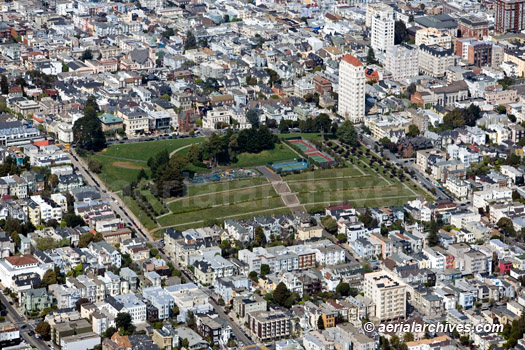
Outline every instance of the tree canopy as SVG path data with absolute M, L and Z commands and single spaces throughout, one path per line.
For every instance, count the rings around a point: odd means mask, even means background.
M 86 103 L 84 110 L 84 116 L 76 121 L 73 127 L 74 142 L 81 148 L 96 152 L 102 150 L 105 146 L 106 142 L 104 133 L 102 129 L 100 121 L 97 116 L 97 110 L 93 105 Z
M 354 127 L 353 123 L 347 120 L 341 124 L 337 130 L 336 135 L 343 143 L 353 146 L 357 146 L 358 144 L 357 136 L 357 132 Z

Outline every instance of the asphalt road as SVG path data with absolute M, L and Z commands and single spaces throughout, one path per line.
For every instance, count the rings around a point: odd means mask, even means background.
M 19 315 L 15 308 L 11 305 L 9 303 L 6 297 L 0 292 L 0 302 L 5 306 L 7 313 L 7 318 L 14 324 L 19 328 L 21 337 L 25 340 L 26 343 L 31 345 L 35 347 L 40 350 L 48 350 L 49 348 L 45 342 L 33 336 L 29 336 L 28 333 L 30 331 L 34 331 L 34 326 Z

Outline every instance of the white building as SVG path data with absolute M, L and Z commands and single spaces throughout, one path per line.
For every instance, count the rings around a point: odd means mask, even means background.
M 427 247 L 422 250 L 422 253 L 428 258 L 429 262 L 428 268 L 432 269 L 443 270 L 445 269 L 446 256 L 444 255 L 440 252 L 431 248 Z
M 432 45 L 436 45 L 442 47 L 446 49 L 450 49 L 452 45 L 452 41 L 451 37 L 449 33 L 445 31 L 441 31 L 435 28 L 429 27 L 431 28 L 425 28 L 419 29 L 416 33 L 415 40 L 415 44 L 418 48 L 421 44 L 429 46 Z
M 98 345 L 100 345 L 101 341 L 100 335 L 93 332 L 78 334 L 65 337 L 61 338 L 60 345 L 62 350 L 87 350 L 95 348 Z
M 365 77 L 364 68 L 361 62 L 355 57 L 348 54 L 341 59 L 339 67 L 339 101 L 338 114 L 354 123 L 358 123 L 363 121 L 365 114 Z
M 379 272 L 368 273 L 364 275 L 364 296 L 372 300 L 375 307 L 375 318 L 382 321 L 385 320 L 404 319 L 406 316 L 406 285 L 385 271 L 377 271 Z
M 133 294 L 125 294 L 107 298 L 108 303 L 112 306 L 108 310 L 115 316 L 120 312 L 125 312 L 130 314 L 132 319 L 132 324 L 137 324 L 146 322 L 147 317 L 146 312 L 146 304 L 141 301 L 138 297 Z
M 36 273 L 42 278 L 46 270 L 43 265 L 39 264 L 38 260 L 31 255 L 27 254 L 22 256 L 11 256 L 4 259 L 0 260 L 0 279 L 3 286 L 12 290 L 16 289 L 14 281 L 17 276 L 25 274 Z
M 381 11 L 375 15 L 372 19 L 371 34 L 371 46 L 375 52 L 379 52 L 386 53 L 389 48 L 394 45 L 394 31 L 395 21 L 393 15 L 390 11 Z
M 158 309 L 158 320 L 166 320 L 170 318 L 170 314 L 171 310 L 175 305 L 173 297 L 162 288 L 160 287 L 152 287 L 143 289 L 143 293 L 144 298 L 150 301 L 152 305 Z
M 455 55 L 453 49 L 445 49 L 439 46 L 433 45 L 435 46 L 420 45 L 418 51 L 419 49 L 419 68 L 421 73 L 430 75 L 434 77 L 443 77 L 449 67 L 455 65 Z
M 447 179 L 444 185 L 445 188 L 450 191 L 453 196 L 460 200 L 464 200 L 468 197 L 470 188 L 469 184 L 461 179 L 452 174 L 450 174 Z
M 391 46 L 387 52 L 386 61 L 386 69 L 391 72 L 393 80 L 399 81 L 417 76 L 419 74 L 418 51 L 412 47 L 403 44 L 399 45 Z
M 231 124 L 231 115 L 230 111 L 223 107 L 219 107 L 214 109 L 207 112 L 203 119 L 203 129 L 208 129 L 212 130 L 221 129 L 224 127 L 220 127 L 221 124 L 225 126 Z

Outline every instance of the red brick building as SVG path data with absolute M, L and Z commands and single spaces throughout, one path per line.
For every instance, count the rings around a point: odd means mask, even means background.
M 525 0 L 496 0 L 495 21 L 495 31 L 500 33 L 511 32 L 519 32 L 525 28 Z
M 330 81 L 319 76 L 315 76 L 313 79 L 314 87 L 315 87 L 315 91 L 322 95 L 326 92 L 331 92 L 332 90 L 332 85 Z
M 463 38 L 476 38 L 481 39 L 489 34 L 488 21 L 476 17 L 470 16 L 472 17 L 463 17 L 459 19 L 458 24 L 458 37 Z

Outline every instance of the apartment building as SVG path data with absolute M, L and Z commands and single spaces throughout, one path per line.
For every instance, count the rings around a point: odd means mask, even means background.
M 445 49 L 450 49 L 452 46 L 452 39 L 450 34 L 446 31 L 441 31 L 435 28 L 424 28 L 417 30 L 415 37 L 415 44 L 417 48 L 421 45 L 431 46 L 435 45 L 441 47 Z
M 511 32 L 517 33 L 525 28 L 525 0 L 497 0 L 495 8 L 495 25 L 494 27 L 495 31 L 500 33 Z
M 290 324 L 291 322 L 290 317 L 281 311 L 256 311 L 247 314 L 248 326 L 252 336 L 258 341 L 264 341 L 282 338 L 290 335 Z
M 433 45 L 434 46 L 420 45 L 419 48 L 419 69 L 421 73 L 430 75 L 434 77 L 444 77 L 448 67 L 455 65 L 455 61 L 454 52 L 452 49 L 445 49 L 439 46 Z
M 390 47 L 387 52 L 385 68 L 392 74 L 392 79 L 397 81 L 414 77 L 419 74 L 419 65 L 418 50 L 408 45 L 401 44 Z
M 368 273 L 364 275 L 364 282 L 363 284 L 365 297 L 370 298 L 375 306 L 375 310 L 374 317 L 380 321 L 388 321 L 398 319 L 404 319 L 406 316 L 406 285 L 387 272 L 383 270 L 376 272 Z
M 348 54 L 341 59 L 339 67 L 339 105 L 338 114 L 342 116 L 345 120 L 349 120 L 355 123 L 362 122 L 365 116 L 365 74 L 363 64 L 355 57 Z
M 372 18 L 371 33 L 371 46 L 375 52 L 386 53 L 390 47 L 394 45 L 394 31 L 395 21 L 393 15 L 390 11 L 380 11 Z

